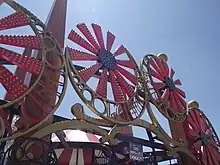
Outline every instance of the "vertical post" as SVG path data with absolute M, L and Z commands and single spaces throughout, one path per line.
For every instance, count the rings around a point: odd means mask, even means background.
M 64 46 L 65 33 L 66 17 L 67 4 L 67 0 L 55 0 L 52 6 L 51 10 L 47 19 L 46 24 L 48 30 L 51 34 L 58 42 L 59 43 L 62 50 L 63 50 Z M 42 82 L 45 86 L 44 90 L 42 95 L 47 101 L 53 105 L 55 105 L 57 93 L 59 78 L 60 77 L 60 73 L 49 68 L 45 68 L 44 74 L 50 77 L 53 81 L 58 83 L 51 83 L 47 78 Z M 55 54 L 54 53 L 56 52 L 49 52 L 46 56 L 49 63 L 53 66 L 59 68 L 61 64 L 61 59 Z M 35 109 L 33 105 L 29 105 L 27 104 L 31 104 L 31 102 L 26 104 L 27 107 L 32 107 L 34 108 L 27 109 L 31 115 L 35 116 L 34 110 L 35 111 L 43 111 L 43 109 L 38 109 L 41 107 L 36 107 Z M 53 121 L 53 114 L 50 119 L 45 123 L 42 125 L 45 126 L 51 124 Z M 37 145 L 33 149 L 33 153 L 37 155 L 40 152 Z M 50 142 L 50 136 L 44 138 L 45 141 Z M 51 108 L 53 107 L 49 108 L 47 113 L 50 114 L 53 109 Z M 42 56 L 39 52 L 38 57 Z M 46 152 L 45 155 L 46 157 Z
M 171 134 L 173 139 L 180 142 L 182 141 L 186 141 L 186 139 L 184 131 L 183 123 L 175 123 L 171 121 L 168 123 L 170 124 Z M 192 160 L 190 157 L 184 154 L 180 154 L 178 162 L 179 165 L 186 165 L 184 164 L 191 165 L 195 165 L 197 164 L 193 161 Z

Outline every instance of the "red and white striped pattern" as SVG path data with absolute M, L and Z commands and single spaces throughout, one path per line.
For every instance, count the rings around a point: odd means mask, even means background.
M 66 147 L 59 149 L 55 149 L 56 154 L 58 159 L 58 165 L 91 165 L 92 159 L 92 149 L 88 148 L 84 149 L 73 149 Z M 59 137 L 54 133 L 52 134 L 51 141 L 54 142 L 59 142 L 63 143 L 64 147 L 66 144 L 64 143 L 69 142 L 83 142 L 100 143 L 99 140 L 101 137 L 101 136 L 88 133 L 84 132 L 80 130 L 64 130 L 63 133 L 67 136 L 60 135 Z M 117 158 L 122 159 L 126 158 L 125 157 L 125 156 L 118 153 L 116 153 Z M 95 150 L 95 154 L 100 155 L 98 154 L 99 150 Z M 63 140 L 58 138 L 61 136 L 63 137 Z
M 82 149 L 68 149 L 64 148 L 66 149 L 57 149 L 55 150 L 58 160 L 58 165 L 87 165 L 92 164 L 88 161 L 88 158 L 92 157 L 92 152 L 87 154 L 83 152 L 86 152 Z
M 86 148 L 88 149 L 72 149 L 64 148 L 62 149 L 55 149 L 56 154 L 58 159 L 58 165 L 90 165 L 92 161 L 92 149 Z M 65 141 L 68 142 L 86 142 L 99 143 L 100 136 L 88 133 L 78 130 L 64 130 L 66 137 L 64 137 Z M 57 134 L 52 134 L 51 140 L 53 141 L 51 142 L 60 142 L 60 139 L 55 135 Z
M 99 143 L 99 138 L 100 140 L 101 136 L 96 135 L 84 132 L 85 131 L 77 130 L 66 130 L 62 131 L 64 132 L 66 136 L 65 139 L 68 143 L 68 141 L 73 142 L 88 142 Z M 60 142 L 59 138 L 53 133 L 51 138 L 52 142 Z

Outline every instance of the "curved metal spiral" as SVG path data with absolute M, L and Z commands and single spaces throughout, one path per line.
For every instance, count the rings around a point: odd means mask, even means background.
M 122 45 L 118 47 L 114 53 L 110 52 L 116 37 L 111 32 L 107 32 L 107 42 L 105 47 L 103 39 L 102 30 L 100 26 L 96 24 L 91 24 L 96 37 L 96 39 L 94 38 L 86 25 L 84 23 L 76 25 L 77 27 L 87 40 L 84 39 L 78 34 L 73 29 L 70 33 L 68 38 L 75 43 L 89 52 L 85 52 L 67 47 L 66 52 L 67 63 L 69 67 L 69 75 L 71 83 L 80 97 L 89 108 L 97 115 L 113 123 L 124 124 L 130 123 L 139 118 L 143 114 L 145 101 L 144 99 L 140 100 L 137 91 L 140 90 L 145 91 L 140 84 L 143 80 L 138 67 L 133 58 L 126 48 Z M 88 67 L 82 67 L 75 64 L 79 61 L 87 61 Z M 119 59 L 123 56 L 123 60 Z M 91 61 L 94 63 L 90 65 Z M 113 96 L 111 97 L 111 92 Z
M 21 138 L 23 139 L 16 140 L 7 150 L 4 154 L 2 160 L 1 164 L 3 165 L 4 164 L 7 162 L 8 165 L 20 164 L 25 165 L 33 164 L 36 165 L 56 165 L 57 163 L 57 159 L 56 154 L 51 145 L 44 141 L 40 139 L 34 138 Z M 36 145 L 38 149 L 39 150 L 32 150 L 32 147 L 36 149 Z
M 0 48 L 0 58 L 8 61 L 13 64 L 15 64 L 25 72 L 26 72 L 26 78 L 31 82 L 28 85 L 16 86 L 6 82 L 11 81 L 16 84 L 23 84 L 23 82 L 17 78 L 15 74 L 11 74 L 13 79 L 9 79 L 5 76 L 1 77 L 0 82 L 6 84 L 10 90 L 6 93 L 15 93 L 14 91 L 20 92 L 15 99 L 5 103 L 1 107 L 5 108 L 15 103 L 19 105 L 20 109 L 19 120 L 15 124 L 19 131 L 14 133 L 11 137 L 2 138 L 1 141 L 6 141 L 10 138 L 15 138 L 28 133 L 39 127 L 43 123 L 49 119 L 51 114 L 53 114 L 61 102 L 64 96 L 67 84 L 67 78 L 66 65 L 62 51 L 57 41 L 56 40 L 47 29 L 45 25 L 35 16 L 29 11 L 14 1 L 7 1 L 8 5 L 13 8 L 16 12 L 13 14 L 0 20 L 0 29 L 6 29 L 29 25 L 37 36 L 14 36 L 0 35 L 0 44 L 7 44 L 25 48 L 30 51 L 34 52 L 35 57 L 26 56 L 17 54 L 14 52 L 10 52 L 4 48 Z M 50 88 L 57 89 L 56 96 L 50 103 L 47 98 L 54 94 L 49 92 L 54 92 L 54 90 L 50 90 Z M 8 115 L 9 114 L 1 114 L 2 119 L 7 119 Z M 56 66 L 51 62 L 52 56 L 56 62 Z M 32 107 L 37 107 L 38 111 L 32 111 Z M 1 69 L 0 73 L 3 73 Z

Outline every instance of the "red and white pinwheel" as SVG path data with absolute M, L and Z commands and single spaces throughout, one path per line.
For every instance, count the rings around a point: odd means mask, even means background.
M 109 106 L 110 102 L 115 105 L 121 105 L 131 100 L 135 95 L 135 91 L 137 84 L 137 66 L 135 62 L 124 46 L 120 45 L 116 50 L 112 52 L 112 47 L 114 43 L 116 37 L 111 32 L 107 31 L 107 40 L 105 45 L 103 37 L 102 30 L 100 26 L 96 24 L 92 24 L 92 28 L 94 32 L 96 39 L 95 39 L 86 25 L 83 23 L 76 26 L 83 35 L 84 35 L 85 39 L 80 36 L 76 31 L 72 30 L 69 35 L 68 38 L 75 43 L 84 49 L 83 51 L 74 49 L 68 47 L 67 50 L 68 51 L 71 65 L 78 72 L 74 72 L 74 76 L 79 75 L 84 84 L 80 86 L 84 86 L 88 85 L 91 90 L 87 88 L 92 94 L 91 105 L 94 106 L 93 98 L 98 98 L 105 102 L 106 108 L 107 110 L 105 115 L 110 116 L 115 116 L 115 112 L 117 115 L 122 112 L 118 112 L 120 108 L 113 112 Z M 78 61 L 83 61 L 94 62 L 88 67 L 81 67 L 77 70 L 76 63 Z M 87 83 L 92 77 L 98 77 L 98 81 L 93 83 L 92 86 Z M 120 59 L 123 55 L 126 59 Z M 114 96 L 111 98 L 108 96 L 112 94 Z M 79 91 L 82 93 L 85 88 Z M 82 99 L 85 100 L 83 97 L 82 95 Z M 88 103 L 88 100 L 85 101 Z
M 9 70 L 8 70 L 6 66 L 7 64 L 11 64 L 15 65 L 21 69 L 32 74 L 32 75 L 36 76 L 40 75 L 40 74 L 42 67 L 42 62 L 33 57 L 21 54 L 11 50 L 7 49 L 4 45 L 8 45 L 18 47 L 26 48 L 30 48 L 36 50 L 40 50 L 41 48 L 41 41 L 39 36 L 37 35 L 27 35 L 23 36 L 19 35 L 20 36 L 14 35 L 15 36 L 7 35 L 0 35 L 0 58 L 1 62 L 0 67 L 0 82 L 10 96 L 10 100 L 12 100 L 20 96 L 25 93 L 28 89 L 27 85 L 26 85 L 15 75 Z M 0 19 L 0 29 L 1 31 L 19 27 L 23 26 L 27 26 L 31 24 L 30 20 L 26 15 L 19 11 L 12 14 L 6 17 Z
M 198 111 L 200 110 L 191 109 L 189 112 L 187 120 L 184 123 L 184 127 L 186 135 L 186 137 L 189 143 L 189 148 L 190 150 L 196 157 L 201 163 L 203 165 L 220 165 L 220 156 L 218 143 L 216 140 L 217 136 L 214 131 L 213 127 L 210 124 L 210 123 L 202 112 Z
M 22 28 L 28 27 L 32 27 L 33 31 L 35 30 L 31 20 L 25 13 L 20 10 L 18 10 L 0 19 L 0 32 L 1 30 L 0 39 L 0 83 L 2 87 L 3 87 L 7 94 L 5 99 L 8 100 L 4 104 L 0 105 L 0 114 L 4 121 L 7 127 L 10 127 L 7 121 L 8 113 L 3 109 L 22 99 L 28 93 L 32 90 L 33 85 L 36 82 L 32 82 L 32 85 L 29 86 L 21 79 L 8 68 L 9 65 L 13 65 L 20 69 L 23 73 L 27 72 L 33 76 L 36 81 L 40 77 L 43 70 L 43 62 L 31 56 L 30 51 L 22 53 L 17 52 L 18 48 L 28 48 L 34 50 L 39 50 L 42 48 L 42 44 L 41 39 L 38 33 L 33 34 L 29 35 L 9 35 L 12 31 L 17 32 Z M 5 4 L 2 1 L 0 4 Z M 11 128 L 8 128 L 9 133 Z
M 153 56 L 149 58 L 148 63 L 148 67 L 149 73 L 151 76 L 151 83 L 158 96 L 158 100 L 161 101 L 167 106 L 173 110 L 177 112 L 182 112 L 186 110 L 186 102 L 184 99 L 186 98 L 185 93 L 185 92 L 178 87 L 182 85 L 181 81 L 178 79 L 174 79 L 174 77 L 175 71 L 171 68 L 169 68 L 166 61 L 161 59 L 156 56 Z

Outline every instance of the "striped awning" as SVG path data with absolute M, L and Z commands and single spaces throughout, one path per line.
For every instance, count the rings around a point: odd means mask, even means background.
M 52 134 L 51 139 L 52 142 L 59 142 L 63 144 L 64 148 L 55 149 L 55 152 L 57 156 L 58 160 L 58 165 L 91 165 L 91 164 L 94 160 L 93 156 L 94 157 L 100 157 L 95 159 L 97 160 L 95 161 L 100 162 L 97 164 L 106 164 L 112 161 L 108 158 L 106 158 L 102 157 L 103 154 L 101 150 L 97 149 L 93 149 L 88 146 L 88 148 L 71 148 L 68 146 L 68 142 L 87 142 L 94 143 L 98 144 L 101 137 L 97 135 L 84 132 L 85 131 L 77 130 L 65 130 L 60 132 Z M 116 155 L 119 159 L 123 159 L 125 157 L 117 152 Z
M 85 149 L 68 149 L 64 148 L 66 149 L 55 149 L 56 154 L 58 159 L 58 165 L 90 165 L 92 161 L 92 149 L 91 151 L 89 150 L 86 151 Z
M 77 130 L 65 130 L 57 133 L 53 133 L 51 139 L 52 142 L 62 142 L 62 137 L 64 138 L 66 142 L 86 142 L 99 143 L 99 138 L 100 140 L 101 136 L 96 135 L 84 132 L 85 131 Z
M 56 154 L 58 159 L 58 165 L 90 165 L 93 160 L 92 158 L 94 155 L 94 150 L 88 147 L 89 148 L 69 148 L 68 146 L 68 142 L 82 142 L 99 143 L 99 138 L 100 140 L 101 136 L 96 135 L 84 132 L 85 131 L 77 130 L 65 130 L 57 133 L 53 133 L 51 139 L 52 142 L 62 142 L 65 147 L 66 148 L 59 149 L 55 149 Z M 96 150 L 95 153 L 97 153 L 100 151 Z

